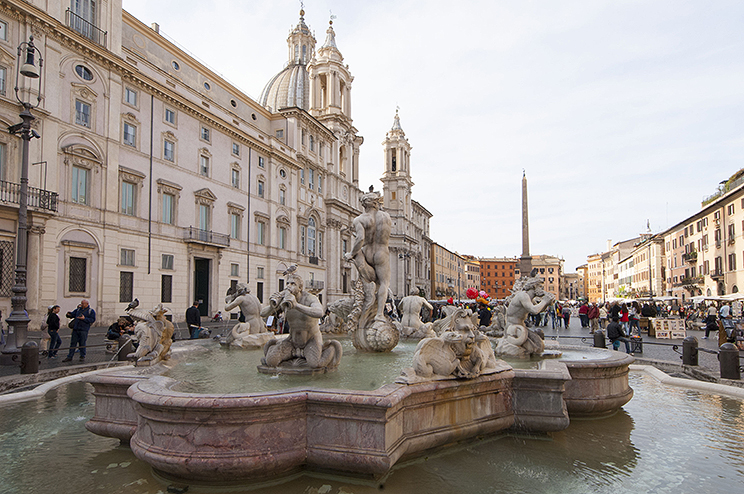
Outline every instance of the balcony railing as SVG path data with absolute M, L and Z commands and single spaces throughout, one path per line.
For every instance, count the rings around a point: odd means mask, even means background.
M 309 280 L 305 281 L 305 288 L 313 290 L 323 290 L 324 286 L 324 281 L 314 280 Z
M 93 24 L 68 9 L 66 11 L 66 22 L 68 27 L 94 42 L 106 48 L 107 38 L 107 32 L 100 29 Z
M 188 243 L 199 243 L 223 247 L 228 247 L 230 244 L 230 239 L 229 235 L 203 230 L 193 227 L 184 228 L 184 240 Z
M 704 276 L 696 276 L 694 277 L 685 277 L 680 279 L 679 283 L 675 283 L 674 286 L 676 287 L 688 285 L 699 285 L 704 283 Z
M 711 278 L 716 279 L 723 277 L 723 273 L 722 269 L 715 269 L 711 271 L 710 270 L 710 274 Z
M 58 194 L 54 192 L 49 191 L 32 187 L 28 187 L 27 205 L 29 207 L 56 212 L 58 207 Z M 3 181 L 0 181 L 0 202 L 5 203 L 20 204 L 20 184 Z
M 682 259 L 688 262 L 694 262 L 696 261 L 698 256 L 697 251 L 691 251 L 691 252 L 683 254 Z

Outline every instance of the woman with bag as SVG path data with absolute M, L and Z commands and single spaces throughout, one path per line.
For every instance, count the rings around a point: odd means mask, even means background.
M 57 358 L 57 350 L 61 345 L 62 341 L 59 335 L 60 321 L 58 314 L 60 310 L 60 305 L 53 305 L 48 308 L 48 315 L 46 320 L 47 330 L 50 337 L 49 349 L 47 355 L 49 359 Z

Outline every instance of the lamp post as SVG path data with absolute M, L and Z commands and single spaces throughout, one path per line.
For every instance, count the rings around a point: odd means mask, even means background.
M 19 116 L 23 122 L 8 127 L 9 134 L 20 135 L 22 142 L 21 170 L 20 183 L 19 210 L 16 241 L 16 254 L 15 283 L 12 289 L 13 294 L 11 298 L 12 310 L 10 315 L 6 320 L 9 326 L 8 337 L 6 344 L 3 350 L 3 354 L 13 354 L 12 360 L 16 360 L 20 353 L 20 349 L 26 341 L 29 319 L 26 309 L 27 275 L 27 211 L 28 189 L 29 145 L 31 139 L 41 137 L 38 133 L 30 127 L 35 118 L 30 110 L 39 107 L 41 100 L 41 69 L 43 65 L 43 61 L 40 50 L 34 46 L 32 35 L 27 42 L 23 42 L 18 46 L 17 55 L 17 69 L 15 91 L 16 98 L 21 105 L 23 109 Z M 31 102 L 31 96 L 33 89 L 25 84 L 25 78 L 39 80 L 36 105 Z M 23 91 L 21 89 L 21 75 L 24 79 Z M 38 67 L 34 61 L 38 54 Z M 22 98 L 24 92 L 28 97 Z

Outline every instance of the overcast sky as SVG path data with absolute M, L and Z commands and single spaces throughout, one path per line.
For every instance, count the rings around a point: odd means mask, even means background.
M 586 262 L 586 255 L 606 250 L 608 238 L 617 243 L 645 231 L 647 219 L 656 234 L 700 210 L 700 200 L 741 167 L 744 150 L 744 1 L 627 0 L 533 1 L 344 0 L 305 0 L 305 19 L 321 46 L 332 9 L 337 45 L 352 73 L 352 118 L 365 141 L 360 154 L 361 188 L 381 187 L 383 156 L 381 142 L 392 125 L 396 107 L 412 150 L 413 197 L 432 213 L 431 239 L 456 252 L 484 257 L 521 255 L 521 180 L 523 168 L 529 181 L 531 253 L 564 257 L 567 273 Z M 123 7 L 147 25 L 157 22 L 165 33 L 256 100 L 267 81 L 282 69 L 287 59 L 286 37 L 298 20 L 300 1 L 288 0 L 259 1 L 123 0 Z

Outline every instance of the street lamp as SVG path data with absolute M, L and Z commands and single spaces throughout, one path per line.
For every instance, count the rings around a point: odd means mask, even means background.
M 19 208 L 16 243 L 15 283 L 12 289 L 13 294 L 11 298 L 12 310 L 10 315 L 6 320 L 9 326 L 8 338 L 2 353 L 13 354 L 12 359 L 17 360 L 21 348 L 26 341 L 29 319 L 26 309 L 27 275 L 27 211 L 28 189 L 29 143 L 32 138 L 40 138 L 39 134 L 30 127 L 35 118 L 30 110 L 39 107 L 41 100 L 41 71 L 43 64 L 41 52 L 33 43 L 33 36 L 29 36 L 29 42 L 22 42 L 17 48 L 17 68 L 15 92 L 16 98 L 23 108 L 20 115 L 22 122 L 9 127 L 9 134 L 20 135 L 22 142 L 22 149 Z M 33 83 L 25 79 L 38 79 L 36 103 L 32 104 Z M 35 61 L 38 55 L 38 67 Z M 21 76 L 24 77 L 22 87 Z

